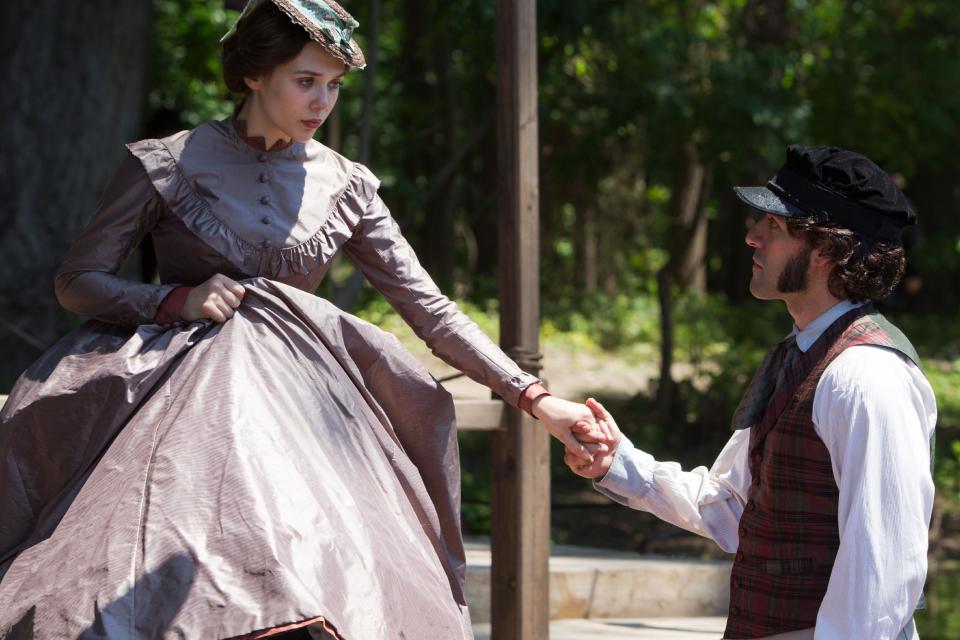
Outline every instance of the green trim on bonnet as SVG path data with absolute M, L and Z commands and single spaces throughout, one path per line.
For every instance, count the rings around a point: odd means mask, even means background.
M 327 2 L 323 0 L 269 0 L 294 22 L 304 28 L 312 40 L 323 47 L 335 57 L 351 67 L 363 69 L 366 65 L 362 51 L 353 39 L 353 33 L 360 25 L 354 18 L 335 2 Z M 249 0 L 238 18 L 227 33 L 221 38 L 221 43 L 234 34 L 240 21 L 266 0 Z

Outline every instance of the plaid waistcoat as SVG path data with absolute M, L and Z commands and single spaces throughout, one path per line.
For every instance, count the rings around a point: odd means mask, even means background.
M 783 388 L 771 400 L 760 422 L 750 428 L 749 465 L 753 480 L 739 527 L 739 545 L 732 571 L 728 621 L 724 637 L 734 639 L 757 638 L 815 626 L 818 610 L 825 594 L 839 544 L 838 515 L 839 491 L 833 475 L 830 454 L 813 428 L 812 409 L 816 387 L 826 367 L 848 347 L 867 344 L 892 348 L 919 364 L 917 353 L 903 334 L 869 304 L 852 310 L 835 321 L 807 352 L 796 358 L 789 370 Z

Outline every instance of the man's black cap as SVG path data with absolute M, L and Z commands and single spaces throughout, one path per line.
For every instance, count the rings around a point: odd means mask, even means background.
M 748 205 L 761 211 L 787 217 L 811 218 L 817 222 L 832 222 L 849 229 L 860 235 L 878 240 L 891 241 L 899 240 L 903 227 L 916 224 L 916 213 L 903 194 L 886 172 L 863 155 L 835 147 L 823 147 L 791 145 L 787 150 L 785 163 L 765 187 L 734 187 L 736 194 Z

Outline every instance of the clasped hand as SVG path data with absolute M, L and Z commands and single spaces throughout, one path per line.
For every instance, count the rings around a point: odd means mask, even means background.
M 551 435 L 557 438 L 565 447 L 568 456 L 572 456 L 585 464 L 592 464 L 595 455 L 606 453 L 606 445 L 600 442 L 601 435 L 593 412 L 585 405 L 572 402 L 550 395 L 543 395 L 534 401 L 532 409 L 534 416 L 540 419 Z
M 596 399 L 589 398 L 585 405 L 591 412 L 592 421 L 584 420 L 578 421 L 571 430 L 577 441 L 577 445 L 592 455 L 588 461 L 580 452 L 569 447 L 565 452 L 564 461 L 573 472 L 582 477 L 594 479 L 603 477 L 610 468 L 622 435 L 612 415 Z

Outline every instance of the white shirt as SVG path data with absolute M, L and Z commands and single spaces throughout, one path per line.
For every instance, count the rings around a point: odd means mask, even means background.
M 817 616 L 814 640 L 893 639 L 910 621 L 926 578 L 928 535 L 934 492 L 930 469 L 930 442 L 937 416 L 934 393 L 918 366 L 889 349 L 860 344 L 845 350 L 826 368 L 816 388 L 813 405 L 813 426 L 829 452 L 839 493 L 838 519 L 840 544 L 827 589 Z M 738 546 L 738 525 L 752 480 L 747 461 L 749 429 L 735 431 L 712 467 L 683 471 L 676 462 L 658 462 L 623 437 L 607 475 L 593 486 L 617 502 L 651 513 L 668 522 L 713 540 L 725 551 L 734 552 Z M 805 352 L 837 318 L 859 305 L 844 301 L 829 309 L 803 330 L 793 330 L 799 348 Z

